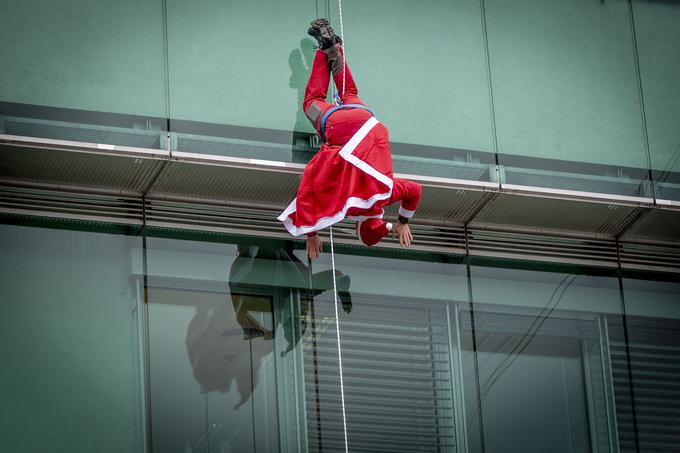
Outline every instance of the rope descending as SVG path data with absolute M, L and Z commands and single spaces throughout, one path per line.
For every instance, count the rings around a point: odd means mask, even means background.
M 332 262 L 333 283 L 334 305 L 335 313 L 336 333 L 338 352 L 339 373 L 340 383 L 341 401 L 343 425 L 345 452 L 348 453 L 348 441 L 346 415 L 346 408 L 344 390 L 344 384 L 342 362 L 338 302 L 336 275 L 334 252 L 333 227 L 330 227 L 331 264 Z M 346 69 L 346 43 L 344 35 L 342 8 L 342 0 L 338 0 L 338 7 L 340 27 L 340 37 L 343 43 L 342 62 L 342 94 L 340 98 L 344 98 L 345 91 Z
M 344 385 L 341 348 L 339 318 L 338 301 L 337 292 L 336 273 L 334 255 L 333 230 L 332 225 L 330 228 L 330 237 L 331 255 L 333 279 L 334 306 L 335 312 L 336 334 L 338 351 L 339 373 L 341 397 L 341 402 L 343 421 L 343 425 L 345 448 L 345 452 L 348 453 L 348 441 L 346 417 L 346 411 L 344 389 Z

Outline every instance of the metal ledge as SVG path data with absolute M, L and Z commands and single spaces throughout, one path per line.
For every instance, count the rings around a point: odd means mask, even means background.
M 279 161 L 275 161 L 258 159 L 211 155 L 174 151 L 171 158 L 172 162 L 228 168 L 238 168 L 262 171 L 283 172 L 297 174 L 301 174 L 306 165 Z
M 225 206 L 259 206 L 281 210 L 294 196 L 304 165 L 294 163 L 102 144 L 6 135 L 0 134 L 0 184 L 22 187 L 39 187 L 44 189 L 131 196 L 146 200 L 161 200 L 203 204 L 209 203 Z M 474 228 L 558 236 L 665 243 L 680 243 L 680 202 L 567 190 L 404 174 L 394 175 L 414 180 L 423 185 L 424 195 L 415 224 Z
M 625 233 L 621 235 L 621 240 L 628 241 L 639 241 L 663 243 L 672 242 L 677 242 L 680 235 L 680 211 L 654 208 L 648 211 L 645 216 L 630 227 Z
M 61 219 L 131 226 L 143 226 L 168 229 L 233 235 L 291 239 L 276 219 L 277 207 L 252 206 L 248 203 L 226 205 L 217 201 L 189 199 L 185 201 L 104 195 L 99 194 L 0 186 L 0 217 L 18 218 Z M 626 242 L 590 237 L 586 239 L 577 234 L 565 233 L 558 235 L 540 234 L 510 229 L 470 228 L 421 220 L 411 224 L 416 240 L 410 252 L 429 252 L 525 260 L 538 262 L 570 264 L 614 268 L 637 269 L 680 273 L 680 245 L 643 242 Z M 336 243 L 363 248 L 356 237 L 353 222 L 343 221 L 333 229 Z M 397 241 L 388 238 L 376 246 L 382 249 L 400 249 Z M 326 238 L 329 232 L 323 231 L 321 235 Z
M 86 153 L 100 155 L 108 155 L 118 157 L 128 157 L 165 160 L 169 157 L 170 152 L 160 149 L 153 149 L 107 144 L 72 141 L 42 138 L 0 134 L 0 145 L 38 149 L 60 150 L 64 151 Z
M 654 201 L 652 198 L 628 196 L 612 194 L 608 194 L 549 188 L 545 188 L 510 184 L 502 184 L 502 193 L 538 197 L 549 197 L 553 199 L 567 200 L 583 202 L 591 202 L 612 204 L 630 206 L 639 206 L 654 207 Z
M 584 201 L 580 201 L 569 199 L 519 195 L 501 193 L 485 206 L 470 223 L 471 228 L 490 227 L 497 228 L 508 227 L 524 230 L 534 230 L 541 233 L 587 233 L 592 237 L 616 239 L 620 226 L 625 223 L 631 218 L 637 216 L 639 211 L 645 209 L 635 205 Z

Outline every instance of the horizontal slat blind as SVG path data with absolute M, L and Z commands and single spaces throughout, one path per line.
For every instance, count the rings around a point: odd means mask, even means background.
M 635 421 L 633 414 L 633 405 L 631 400 L 630 379 L 623 327 L 620 323 L 611 322 L 609 326 L 610 344 L 617 415 L 621 452 L 635 452 L 635 425 L 637 427 L 641 452 L 663 452 L 680 451 L 680 370 L 680 322 L 674 320 L 652 319 L 633 317 L 628 317 L 628 332 L 630 359 L 635 408 Z
M 342 311 L 340 324 L 349 447 L 350 452 L 454 452 L 455 448 L 449 344 L 445 309 L 420 302 L 411 304 L 372 300 L 348 315 Z M 344 451 L 344 440 L 336 337 L 332 299 L 316 300 L 316 362 L 314 356 L 314 342 L 310 331 L 305 337 L 305 379 L 307 402 L 308 436 L 310 451 Z

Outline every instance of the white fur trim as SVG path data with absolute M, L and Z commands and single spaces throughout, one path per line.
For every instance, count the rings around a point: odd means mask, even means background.
M 343 158 L 363 171 L 389 187 L 391 192 L 393 186 L 393 182 L 391 178 L 381 173 L 370 165 L 352 154 L 355 149 L 373 127 L 378 124 L 378 120 L 373 117 L 369 118 L 340 151 L 339 153 Z
M 297 236 L 308 233 L 320 230 L 336 223 L 346 217 L 347 211 L 351 208 L 367 209 L 371 207 L 378 201 L 387 199 L 391 196 L 393 185 L 392 179 L 381 173 L 370 165 L 352 154 L 355 149 L 378 122 L 379 121 L 371 116 L 343 147 L 339 152 L 339 155 L 348 162 L 389 187 L 387 192 L 376 194 L 368 199 L 364 199 L 357 197 L 349 197 L 341 210 L 330 216 L 319 219 L 316 224 L 308 226 L 294 226 L 290 215 L 296 211 L 296 199 L 293 200 L 277 219 L 283 222 L 284 226 L 293 236 Z M 383 213 L 375 216 L 360 216 L 352 217 L 355 219 L 378 218 L 382 218 Z
M 399 215 L 400 215 L 407 218 L 412 218 L 414 215 L 415 211 L 413 211 L 405 209 L 401 206 L 400 205 L 399 211 Z

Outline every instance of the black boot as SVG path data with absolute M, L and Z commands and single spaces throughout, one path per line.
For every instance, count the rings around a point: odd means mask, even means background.
M 335 35 L 334 31 L 330 25 L 327 19 L 320 18 L 312 22 L 310 27 L 307 33 L 316 39 L 321 50 L 325 50 L 331 47 L 336 43 L 341 44 L 342 42 L 341 38 Z

